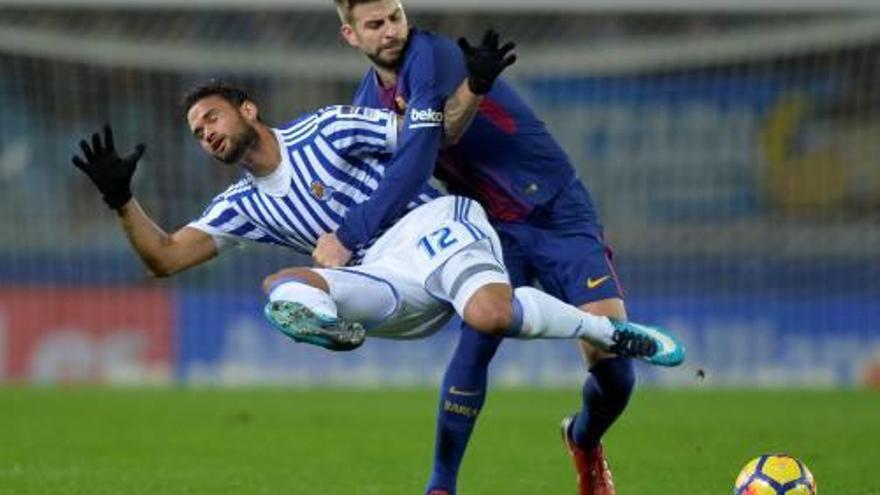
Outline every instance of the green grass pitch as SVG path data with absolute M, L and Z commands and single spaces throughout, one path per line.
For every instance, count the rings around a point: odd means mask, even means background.
M 432 457 L 435 392 L 431 390 L 176 389 L 143 389 L 0 388 L 0 494 L 310 494 L 421 495 Z M 803 459 L 813 469 L 822 495 L 880 495 L 880 394 L 874 392 L 662 390 L 639 390 L 624 418 L 612 429 L 605 441 L 620 495 L 729 495 L 736 472 L 752 457 L 764 452 L 785 451 Z M 493 389 L 462 469 L 459 491 L 462 495 L 574 494 L 574 475 L 558 437 L 558 420 L 578 404 L 575 390 Z

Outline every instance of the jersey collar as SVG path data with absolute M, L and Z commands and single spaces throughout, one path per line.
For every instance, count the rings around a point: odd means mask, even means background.
M 287 195 L 290 191 L 290 187 L 292 176 L 292 165 L 287 154 L 287 149 L 282 140 L 278 130 L 272 129 L 273 135 L 278 142 L 281 157 L 281 161 L 278 167 L 269 175 L 260 177 L 252 176 L 254 184 L 260 191 L 271 196 L 280 197 Z

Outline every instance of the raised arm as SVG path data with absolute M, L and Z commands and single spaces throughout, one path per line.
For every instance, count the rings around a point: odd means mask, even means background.
M 464 38 L 459 38 L 458 43 L 465 59 L 468 76 L 447 100 L 444 109 L 444 147 L 457 144 L 466 131 L 477 112 L 483 96 L 490 91 L 495 80 L 502 71 L 516 61 L 516 55 L 511 53 L 515 46 L 514 42 L 508 42 L 499 48 L 499 35 L 493 30 L 487 30 L 480 45 L 474 47 Z
M 410 99 L 395 153 L 379 186 L 368 200 L 351 208 L 346 215 L 344 222 L 335 233 L 320 239 L 313 256 L 317 263 L 326 266 L 337 266 L 346 262 L 353 251 L 361 247 L 379 231 L 396 218 L 432 175 L 439 150 L 445 139 L 446 128 L 444 112 L 447 108 L 448 98 L 440 82 L 445 76 L 438 68 L 437 54 L 430 45 L 420 45 L 409 48 L 417 51 L 418 67 L 408 74 L 407 85 L 410 89 Z M 462 84 L 468 86 L 455 92 L 459 99 L 451 105 L 457 119 L 451 128 L 457 140 L 465 131 L 478 107 L 480 95 L 488 92 L 500 72 L 515 61 L 515 56 L 509 53 L 515 46 L 510 42 L 498 48 L 498 35 L 490 30 L 479 47 L 473 47 L 463 40 L 459 42 L 467 66 L 468 76 Z
M 478 110 L 480 102 L 482 101 L 483 95 L 476 95 L 469 87 L 467 78 L 459 86 L 454 94 L 447 99 L 444 108 L 444 131 L 443 148 L 456 145 L 460 140 L 470 125 Z
M 168 234 L 147 215 L 131 194 L 131 180 L 137 165 L 145 150 L 145 146 L 141 143 L 128 155 L 121 157 L 116 152 L 111 128 L 108 124 L 104 129 L 103 141 L 98 133 L 93 134 L 90 143 L 84 140 L 80 142 L 82 156 L 74 156 L 71 162 L 92 180 L 108 206 L 117 212 L 120 223 L 130 243 L 152 275 L 158 277 L 165 277 L 208 260 L 217 255 L 217 249 L 211 235 L 193 228 L 183 228 L 172 234 Z

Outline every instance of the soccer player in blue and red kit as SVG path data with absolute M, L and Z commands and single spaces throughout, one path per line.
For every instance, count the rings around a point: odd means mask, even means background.
M 495 74 L 480 78 L 479 67 L 468 67 L 462 51 L 479 58 L 478 48 L 409 26 L 400 0 L 335 0 L 344 39 L 367 56 L 372 64 L 356 93 L 354 105 L 394 109 L 405 119 L 398 150 L 399 162 L 419 165 L 389 169 L 381 188 L 371 199 L 351 209 L 337 232 L 320 238 L 314 258 L 326 266 L 341 265 L 412 197 L 413 192 L 432 172 L 453 192 L 481 201 L 502 241 L 505 261 L 515 287 L 538 281 L 546 291 L 590 313 L 627 319 L 622 293 L 593 203 L 567 156 L 539 118 L 502 77 L 493 82 Z M 581 347 L 591 372 L 582 389 L 582 409 L 562 422 L 563 440 L 576 465 L 580 495 L 613 495 L 615 491 L 599 439 L 627 406 L 635 381 L 632 360 L 601 352 L 584 342 Z M 445 404 L 458 404 L 479 412 L 485 399 L 488 365 L 502 339 L 474 331 L 465 326 L 442 383 L 433 472 L 426 493 L 439 495 L 454 493 L 459 466 L 477 415 L 463 416 Z M 497 35 L 489 32 L 486 41 L 497 45 Z M 469 84 L 455 90 L 469 74 Z

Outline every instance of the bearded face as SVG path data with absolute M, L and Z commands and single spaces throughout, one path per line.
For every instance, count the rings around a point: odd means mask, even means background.
M 226 164 L 236 164 L 240 162 L 247 150 L 254 145 L 258 138 L 256 130 L 253 126 L 242 118 L 240 118 L 240 128 L 218 138 L 220 142 L 217 150 L 211 153 L 214 158 Z
M 381 0 L 377 1 L 359 4 L 352 8 L 349 23 L 344 24 L 342 34 L 350 44 L 360 50 L 378 67 L 386 69 L 395 69 L 399 67 L 402 60 L 409 32 L 408 21 L 399 0 Z
M 254 126 L 234 104 L 219 96 L 213 95 L 197 101 L 186 114 L 191 130 L 203 149 L 214 158 L 226 164 L 235 164 L 241 161 L 245 154 L 258 140 L 258 135 Z

